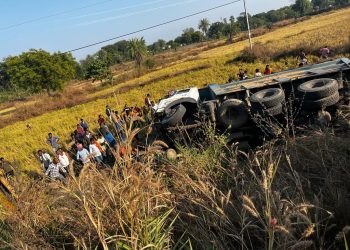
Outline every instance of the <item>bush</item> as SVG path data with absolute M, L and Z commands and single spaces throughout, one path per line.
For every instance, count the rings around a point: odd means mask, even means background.
M 272 51 L 265 45 L 261 43 L 255 43 L 257 44 L 253 44 L 253 47 L 251 51 L 250 47 L 246 47 L 242 52 L 236 59 L 236 60 L 248 63 L 252 63 L 258 60 L 261 60 L 262 62 L 266 62 L 266 63 L 270 61 L 272 56 Z
M 152 59 L 148 59 L 144 62 L 144 66 L 149 69 L 153 69 L 156 65 L 156 62 Z

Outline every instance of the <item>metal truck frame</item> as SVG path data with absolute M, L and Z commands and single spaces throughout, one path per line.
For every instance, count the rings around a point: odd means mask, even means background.
M 293 102 L 293 105 L 300 110 L 298 116 L 302 118 L 311 114 L 317 113 L 321 110 L 333 114 L 337 106 L 341 104 L 349 105 L 350 95 L 350 61 L 347 57 L 334 60 L 284 71 L 261 77 L 223 84 L 211 84 L 206 87 L 199 89 L 195 87 L 176 91 L 170 96 L 161 100 L 156 107 L 156 119 L 163 128 L 169 130 L 181 126 L 194 127 L 198 122 L 195 118 L 196 113 L 204 114 L 219 127 L 237 132 L 241 132 L 256 126 L 252 117 L 256 115 L 274 117 L 277 119 L 282 116 L 285 103 Z

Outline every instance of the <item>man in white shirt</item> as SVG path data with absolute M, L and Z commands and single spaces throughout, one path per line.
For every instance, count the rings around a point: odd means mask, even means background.
M 65 183 L 66 183 L 66 180 L 62 174 L 59 173 L 60 169 L 58 160 L 55 158 L 54 158 L 52 163 L 49 166 L 45 173 L 47 176 L 55 180 L 60 180 Z
M 65 152 L 60 148 L 59 150 L 58 148 L 57 155 L 57 159 L 58 157 L 60 167 L 64 169 L 67 172 L 69 172 L 69 165 L 70 163 L 67 153 Z
M 102 163 L 103 158 L 102 154 L 96 145 L 92 142 L 91 142 L 89 146 L 89 149 L 90 153 L 94 158 L 98 164 Z
M 90 155 L 89 151 L 84 148 L 82 144 L 79 143 L 77 146 L 77 152 L 76 156 L 78 161 L 81 161 L 84 165 L 88 163 L 90 163 Z
M 45 171 L 47 170 L 49 166 L 52 162 L 51 156 L 47 153 L 45 153 L 41 150 L 38 150 L 38 156 L 39 160 L 41 163 L 44 170 Z

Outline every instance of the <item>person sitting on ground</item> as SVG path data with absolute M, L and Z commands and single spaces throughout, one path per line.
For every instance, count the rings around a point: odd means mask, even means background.
M 84 165 L 88 163 L 90 163 L 90 154 L 88 150 L 84 148 L 82 143 L 77 143 L 77 150 L 76 159 L 82 163 Z
M 48 133 L 47 143 L 52 146 L 53 152 L 56 153 L 56 152 L 59 147 L 58 140 L 59 142 L 59 137 L 57 136 L 53 136 L 52 133 Z
M 302 50 L 301 49 L 299 55 L 300 61 L 299 66 L 301 67 L 308 64 L 308 62 L 305 52 Z
M 14 174 L 14 169 L 10 162 L 4 159 L 4 157 L 0 157 L 0 169 L 5 173 L 3 174 L 7 177 L 15 175 Z
M 96 147 L 95 143 L 91 142 L 89 146 L 89 150 L 90 154 L 94 159 L 97 163 L 97 164 L 101 164 L 103 160 L 103 157 L 101 152 L 97 146 Z
M 49 166 L 52 162 L 51 156 L 47 153 L 45 153 L 41 150 L 38 150 L 37 155 L 38 153 L 38 158 L 41 163 L 43 168 L 46 171 L 47 170 Z
M 80 119 L 80 123 L 81 127 L 85 130 L 84 131 L 88 130 L 88 124 L 82 119 Z
M 105 120 L 101 114 L 98 116 L 98 123 L 100 127 L 103 122 L 104 125 L 105 121 Z
M 46 171 L 45 170 L 45 175 L 46 175 L 52 179 L 57 180 L 59 180 L 65 183 L 66 183 L 66 179 L 65 178 L 60 172 L 59 162 L 58 159 L 54 158 L 53 160 Z
M 321 58 L 324 59 L 328 59 L 329 53 L 330 55 L 330 51 L 328 47 L 329 46 L 324 46 L 324 47 L 320 49 Z
M 145 98 L 145 105 L 146 107 L 150 107 L 151 105 L 151 103 L 150 94 L 147 94 Z
M 237 75 L 239 80 L 244 80 L 244 78 L 245 74 L 243 69 L 241 68 L 240 67 L 238 74 Z
M 255 72 L 255 77 L 262 77 L 262 74 L 259 69 L 256 69 Z
M 229 76 L 228 81 L 227 79 L 227 83 L 230 83 L 234 81 L 234 80 L 233 76 Z
M 56 156 L 59 162 L 60 169 L 61 168 L 63 168 L 68 174 L 69 170 L 69 165 L 70 163 L 69 158 L 67 153 L 65 152 L 60 148 L 61 149 L 58 149 Z
M 271 66 L 267 64 L 264 71 L 264 75 L 268 75 L 272 74 L 272 72 L 270 67 Z

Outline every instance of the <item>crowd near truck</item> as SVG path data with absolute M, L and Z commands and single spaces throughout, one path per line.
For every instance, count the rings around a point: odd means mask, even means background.
M 192 87 L 187 89 L 175 91 L 169 96 L 161 100 L 156 108 L 156 116 L 159 123 L 164 130 L 176 127 L 193 127 L 199 123 L 198 114 L 203 114 L 220 128 L 233 131 L 243 136 L 257 126 L 254 116 L 268 117 L 277 119 L 285 113 L 287 104 L 294 107 L 299 118 L 311 117 L 321 111 L 331 115 L 338 105 L 349 105 L 350 95 L 349 89 L 350 69 L 350 61 L 347 57 L 335 60 L 284 71 L 260 77 L 239 81 L 235 81 L 225 84 L 211 84 L 203 88 Z

